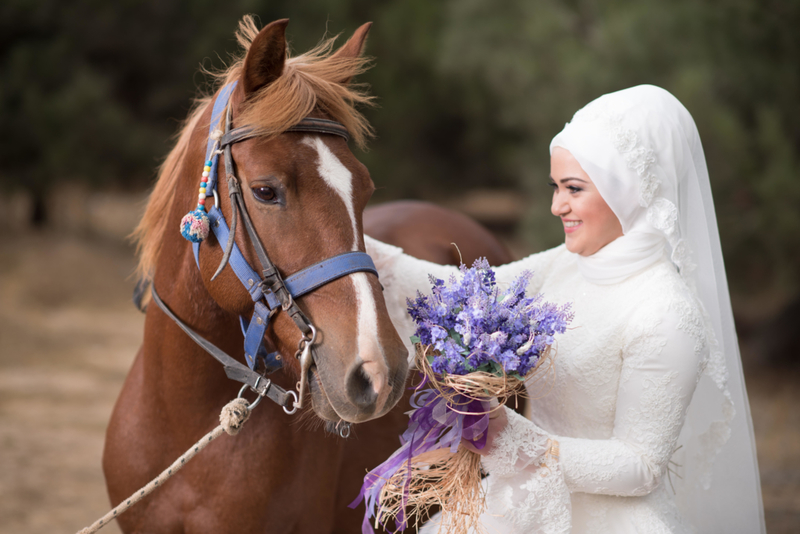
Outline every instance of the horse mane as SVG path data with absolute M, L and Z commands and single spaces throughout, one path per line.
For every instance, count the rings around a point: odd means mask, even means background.
M 355 107 L 359 105 L 372 105 L 374 97 L 368 95 L 364 85 L 348 83 L 350 79 L 364 72 L 371 66 L 369 57 L 337 57 L 333 51 L 335 37 L 323 40 L 310 51 L 291 58 L 287 47 L 287 57 L 282 74 L 272 83 L 248 96 L 234 119 L 236 126 L 252 126 L 261 136 L 271 137 L 282 133 L 318 109 L 345 126 L 356 144 L 362 149 L 374 132 L 366 119 Z M 160 167 L 155 185 L 147 203 L 144 215 L 131 235 L 136 247 L 139 260 L 135 275 L 141 279 L 151 279 L 167 226 L 169 210 L 174 200 L 185 157 L 190 145 L 191 136 L 211 102 L 213 94 L 222 86 L 240 79 L 246 55 L 259 30 L 252 16 L 247 14 L 240 22 L 235 36 L 242 50 L 229 67 L 218 72 L 204 71 L 215 79 L 212 92 L 196 99 L 192 110 L 177 135 L 177 142 Z

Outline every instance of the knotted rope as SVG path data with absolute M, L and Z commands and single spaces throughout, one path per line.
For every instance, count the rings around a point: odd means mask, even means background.
M 223 407 L 219 419 L 221 424 L 204 436 L 185 453 L 153 480 L 132 495 L 90 526 L 81 530 L 76 534 L 93 534 L 134 505 L 175 474 L 190 460 L 210 443 L 224 433 L 234 436 L 238 433 L 250 415 L 251 410 L 250 403 L 245 399 L 240 397 L 233 400 Z

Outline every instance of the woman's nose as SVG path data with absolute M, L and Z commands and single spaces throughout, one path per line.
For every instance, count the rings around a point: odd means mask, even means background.
M 569 205 L 557 191 L 553 196 L 551 207 L 551 213 L 555 216 L 559 217 L 569 212 Z

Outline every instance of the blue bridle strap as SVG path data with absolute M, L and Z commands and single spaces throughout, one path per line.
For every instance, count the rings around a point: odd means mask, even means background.
M 258 357 L 264 360 L 268 373 L 278 369 L 282 366 L 281 357 L 278 352 L 268 353 L 264 347 L 263 341 L 269 321 L 271 311 L 261 302 L 256 302 L 250 323 L 246 329 L 242 329 L 245 337 L 244 343 L 245 357 L 247 363 L 252 370 L 256 367 Z M 244 326 L 244 319 L 240 316 L 240 321 Z
M 302 296 L 328 283 L 341 277 L 360 272 L 369 272 L 378 277 L 378 272 L 371 257 L 366 252 L 354 251 L 340 254 L 321 261 L 290 276 L 284 281 L 291 294 L 295 298 Z
M 340 254 L 321 261 L 293 274 L 283 281 L 293 298 L 298 298 L 328 283 L 341 277 L 359 272 L 369 272 L 378 276 L 377 270 L 371 257 L 363 252 L 355 251 Z M 255 303 L 264 297 L 271 311 L 281 305 L 272 293 L 263 294 L 258 284 L 260 277 L 252 268 L 242 254 L 235 243 L 229 261 L 229 265 L 250 294 L 251 298 Z M 208 214 L 211 227 L 219 243 L 227 242 L 229 230 L 223 214 L 215 205 Z M 199 247 L 197 247 L 196 260 L 199 266 Z
M 244 318 L 240 319 L 243 327 L 245 359 L 251 368 L 255 368 L 259 357 L 264 360 L 268 373 L 281 367 L 282 361 L 279 353 L 266 351 L 263 345 L 263 340 L 272 312 L 281 306 L 274 293 L 263 294 L 259 284 L 260 278 L 245 259 L 237 245 L 234 245 L 228 264 L 256 304 L 248 327 L 244 328 Z M 378 276 L 377 270 L 370 256 L 362 252 L 348 252 L 324 260 L 287 277 L 284 282 L 293 298 L 298 298 L 338 278 L 358 272 L 370 272 Z M 222 212 L 215 206 L 208 214 L 211 227 L 219 243 L 227 242 L 229 230 Z M 194 248 L 199 254 L 199 247 Z M 260 301 L 264 298 L 266 305 Z
M 261 277 L 249 264 L 239 249 L 238 245 L 234 244 L 229 261 L 230 266 L 241 282 L 250 294 L 253 301 L 258 301 L 264 296 L 259 285 Z M 211 229 L 221 246 L 227 243 L 229 235 L 229 228 L 222 212 L 216 205 L 208 212 L 208 216 Z M 267 301 L 271 309 L 279 305 L 277 298 L 272 294 L 272 299 Z M 195 254 L 196 261 L 199 262 L 199 247 L 195 247 L 197 251 Z
M 280 300 L 270 291 L 265 294 L 261 284 L 262 278 L 248 263 L 238 246 L 234 243 L 228 263 L 255 303 L 254 311 L 247 327 L 244 326 L 245 318 L 239 317 L 244 336 L 245 359 L 250 369 L 255 369 L 259 357 L 265 361 L 267 373 L 279 369 L 282 365 L 281 355 L 276 352 L 268 353 L 264 346 L 264 337 L 271 317 L 281 306 Z M 359 272 L 367 272 L 379 276 L 371 256 L 363 252 L 356 251 L 345 253 L 326 259 L 299 271 L 282 281 L 292 298 L 298 298 L 336 279 Z M 236 82 L 222 88 L 213 106 L 209 129 L 209 138 L 207 146 L 206 159 L 212 162 L 207 184 L 207 196 L 211 196 L 216 188 L 218 180 L 219 143 L 213 137 L 214 130 L 219 130 L 220 120 Z M 221 247 L 228 241 L 230 231 L 224 216 L 216 204 L 208 213 L 209 225 Z M 193 243 L 193 253 L 199 269 L 199 243 Z
M 213 132 L 218 129 L 222 134 L 222 128 L 220 128 L 220 123 L 230 97 L 238 82 L 234 81 L 221 89 L 219 94 L 214 103 L 211 119 L 209 125 L 209 136 L 207 144 L 206 161 L 212 161 L 211 170 L 210 169 L 206 190 L 207 190 L 206 197 L 212 196 L 217 184 L 219 155 L 215 149 L 218 149 L 217 140 L 213 139 Z

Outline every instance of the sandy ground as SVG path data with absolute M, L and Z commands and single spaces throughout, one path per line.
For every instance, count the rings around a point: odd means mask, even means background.
M 127 278 L 134 266 L 132 251 L 120 245 L 49 234 L 25 234 L 0 240 L 0 531 L 4 533 L 73 533 L 107 512 L 108 502 L 100 463 L 106 426 L 111 410 L 142 337 L 143 316 L 129 304 L 132 284 Z M 102 532 L 119 532 L 115 524 Z
M 141 340 L 143 316 L 129 303 L 133 282 L 128 278 L 134 267 L 132 251 L 115 240 L 30 232 L 0 237 L 0 533 L 74 533 L 106 512 L 108 503 L 100 464 L 105 427 L 118 391 Z M 747 375 L 757 439 L 769 533 L 800 533 L 800 404 L 800 371 L 783 369 L 760 369 Z M 113 523 L 101 532 L 120 532 Z

